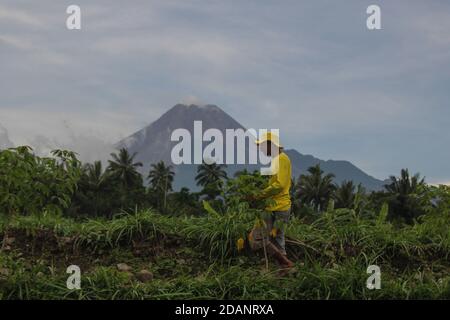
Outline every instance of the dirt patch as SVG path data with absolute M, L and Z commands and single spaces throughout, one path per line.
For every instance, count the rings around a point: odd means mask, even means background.
M 179 236 L 166 236 L 146 241 L 138 238 L 133 240 L 127 245 L 121 243 L 117 247 L 103 248 L 94 248 L 90 246 L 77 245 L 77 237 L 60 237 L 50 230 L 38 230 L 31 233 L 21 229 L 11 229 L 8 233 L 8 237 L 15 240 L 11 241 L 9 252 L 25 259 L 31 264 L 42 263 L 57 270 L 64 270 L 70 265 L 78 265 L 84 272 L 88 272 L 100 266 L 115 266 L 125 260 L 132 260 L 136 268 L 144 268 L 150 265 L 155 265 L 159 276 L 170 277 L 177 273 L 192 272 L 196 274 L 199 272 L 195 266 L 202 266 L 203 257 L 199 258 L 195 249 L 185 247 L 186 243 Z

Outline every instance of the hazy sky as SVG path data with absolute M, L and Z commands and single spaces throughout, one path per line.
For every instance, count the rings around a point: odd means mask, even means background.
M 324 159 L 347 159 L 373 176 L 383 179 L 405 167 L 425 175 L 429 182 L 449 182 L 450 175 L 450 2 L 446 0 L 348 1 L 288 0 L 182 1 L 103 1 L 1 0 L 0 5 L 0 125 L 7 129 L 13 143 L 41 145 L 59 143 L 94 151 L 107 150 L 107 143 L 115 142 L 155 120 L 166 110 L 178 102 L 196 102 L 217 104 L 245 126 L 256 128 L 280 128 L 284 145 Z M 82 8 L 82 31 L 66 30 L 66 7 L 75 3 Z M 382 11 L 382 30 L 370 31 L 366 28 L 366 9 L 369 4 L 379 4 Z

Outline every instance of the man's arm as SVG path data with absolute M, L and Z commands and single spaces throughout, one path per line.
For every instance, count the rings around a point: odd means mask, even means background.
M 258 197 L 259 198 L 263 199 L 278 194 L 283 188 L 283 187 L 277 177 L 277 179 L 264 189 Z
M 288 164 L 287 162 L 280 159 L 279 164 L 279 170 L 274 181 L 262 191 L 259 197 L 260 198 L 264 199 L 277 194 L 281 192 L 290 182 L 291 177 L 289 175 Z

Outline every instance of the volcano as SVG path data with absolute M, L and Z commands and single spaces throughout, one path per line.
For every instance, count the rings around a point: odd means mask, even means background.
M 170 109 L 154 122 L 114 145 L 117 149 L 124 148 L 128 149 L 130 153 L 137 153 L 136 160 L 144 163 L 143 172 L 146 177 L 151 164 L 162 161 L 173 166 L 175 173 L 174 189 L 178 190 L 183 186 L 195 191 L 199 189 L 195 183 L 195 177 L 198 166 L 193 164 L 173 165 L 171 158 L 171 150 L 178 143 L 171 141 L 171 135 L 174 130 L 182 128 L 188 130 L 193 136 L 194 126 L 194 121 L 202 121 L 203 130 L 214 128 L 219 130 L 225 135 L 226 129 L 244 129 L 246 128 L 216 105 L 177 104 Z M 286 149 L 285 151 L 291 159 L 293 178 L 298 178 L 300 174 L 304 174 L 309 167 L 319 164 L 325 173 L 333 173 L 335 177 L 335 182 L 339 183 L 345 180 L 351 180 L 356 184 L 361 184 L 369 190 L 378 190 L 382 188 L 384 182 L 369 175 L 347 160 L 323 160 L 310 155 L 305 155 L 294 149 Z M 230 177 L 237 171 L 246 168 L 250 170 L 258 169 L 256 165 L 228 165 L 227 170 Z

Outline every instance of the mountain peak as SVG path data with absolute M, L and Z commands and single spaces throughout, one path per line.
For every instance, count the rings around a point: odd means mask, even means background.
M 202 121 L 202 131 L 212 128 L 218 129 L 224 134 L 226 129 L 245 129 L 241 124 L 216 105 L 212 104 L 199 105 L 194 103 L 188 104 L 179 103 L 171 108 L 155 121 L 146 127 L 118 143 L 117 148 L 126 148 L 132 153 L 137 152 L 136 160 L 143 162 L 147 171 L 149 164 L 155 163 L 161 160 L 168 164 L 172 164 L 171 155 L 172 148 L 177 143 L 170 140 L 173 131 L 180 128 L 186 129 L 193 135 L 194 121 Z M 336 174 L 336 183 L 345 180 L 352 180 L 356 183 L 361 183 L 371 190 L 379 189 L 383 182 L 368 175 L 348 161 L 321 160 L 311 155 L 304 155 L 295 150 L 285 150 L 291 159 L 293 176 L 296 178 L 310 167 L 319 163 L 324 172 Z M 195 179 L 196 165 L 191 165 L 176 166 L 177 174 L 176 187 L 188 187 L 195 189 Z M 239 169 L 243 169 L 246 166 L 230 165 L 228 169 L 230 174 Z
M 162 160 L 167 163 L 171 163 L 171 150 L 174 144 L 171 140 L 171 135 L 174 130 L 181 128 L 186 129 L 193 134 L 194 121 L 201 121 L 203 130 L 214 128 L 223 132 L 227 129 L 236 129 L 244 127 L 215 104 L 207 104 L 203 105 L 178 103 L 167 111 L 159 118 L 148 126 L 128 137 L 116 144 L 116 148 L 126 148 L 132 153 L 137 152 L 137 159 L 145 164 L 152 163 Z
M 216 105 L 212 104 L 201 104 L 203 105 L 197 104 L 190 104 L 178 103 L 169 110 L 168 112 L 175 111 L 186 111 L 193 110 L 212 111 L 220 111 L 224 111 Z

